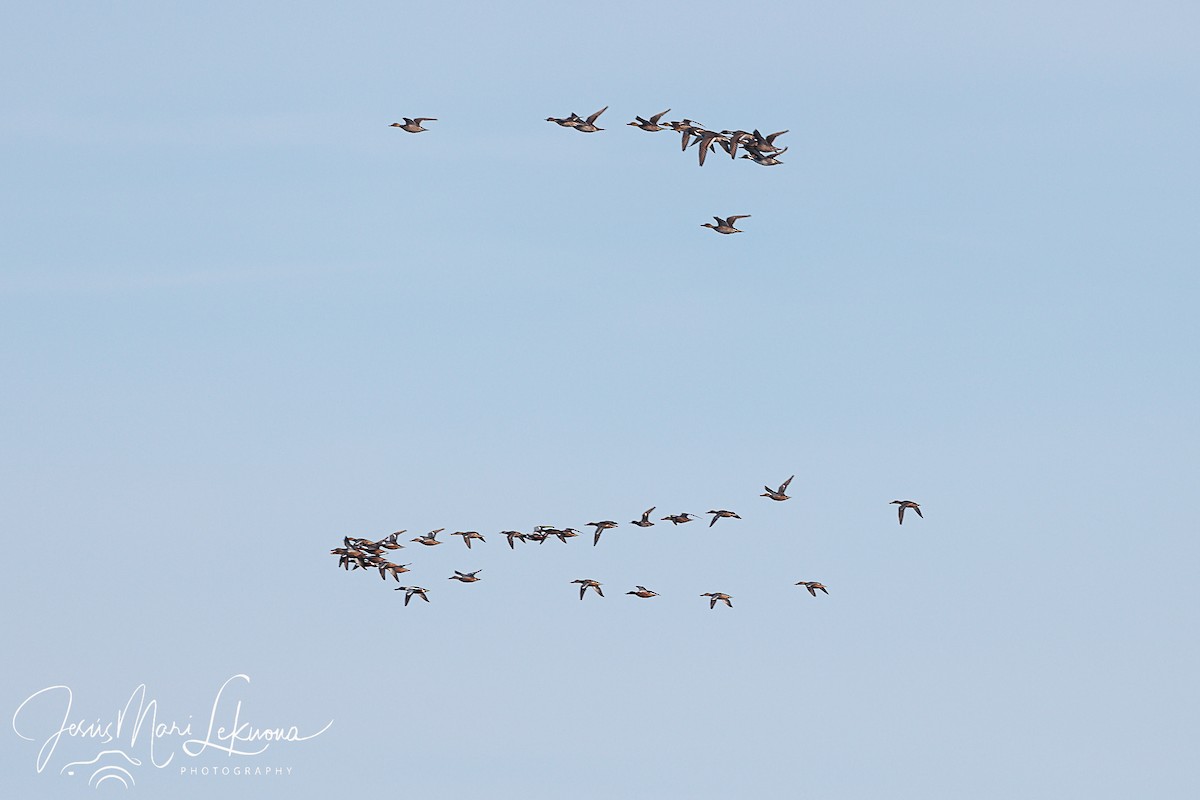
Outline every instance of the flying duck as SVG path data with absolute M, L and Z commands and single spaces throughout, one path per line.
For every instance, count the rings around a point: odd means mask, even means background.
M 580 600 L 583 600 L 585 592 L 590 588 L 595 590 L 596 593 L 602 597 L 604 596 L 602 591 L 600 582 L 590 579 L 578 579 L 570 582 L 580 584 Z
M 716 602 L 720 601 L 725 603 L 728 607 L 732 608 L 731 600 L 731 596 L 724 593 L 719 592 L 715 593 L 704 593 L 700 596 L 710 598 L 710 609 L 715 607 Z
M 595 526 L 594 539 L 594 546 L 597 545 L 603 530 L 614 528 L 618 526 L 618 522 L 608 520 L 585 523 L 590 526 Z
M 924 518 L 918 503 L 910 500 L 895 500 L 888 504 L 896 504 L 899 506 L 898 510 L 899 522 L 902 526 L 905 509 L 910 508 L 914 510 L 920 518 Z
M 828 595 L 829 594 L 825 586 L 819 582 L 811 581 L 803 581 L 795 583 L 795 585 L 804 586 L 812 596 L 816 597 L 816 591 L 819 590 Z
M 738 219 L 750 217 L 752 215 L 734 215 L 724 219 L 714 216 L 717 224 L 708 223 L 704 223 L 700 226 L 709 228 L 720 234 L 730 234 L 744 232 L 734 227 L 734 222 Z
M 424 132 L 428 130 L 421 125 L 422 122 L 429 121 L 437 121 L 437 118 L 418 118 L 412 119 L 404 117 L 405 123 L 392 123 L 389 127 L 397 127 L 407 132 L 414 133 Z
M 668 109 L 652 116 L 648 119 L 644 119 L 639 116 L 635 116 L 635 121 L 627 123 L 627 125 L 638 127 L 643 130 L 651 132 L 661 131 L 667 129 L 667 126 L 659 124 L 661 117 L 671 110 Z
M 444 530 L 444 528 L 440 528 L 432 531 L 427 534 L 426 535 L 414 538 L 411 541 L 428 546 L 440 545 L 442 542 L 436 539 L 437 534 Z
M 709 527 L 712 527 L 719 518 L 736 518 L 741 519 L 737 513 L 726 510 L 711 510 L 707 513 L 714 515 L 712 519 Z
M 598 117 L 607 110 L 608 106 L 607 106 L 594 113 L 583 121 L 572 126 L 576 131 L 588 133 L 604 130 L 598 127 L 594 124 Z
M 416 595 L 426 602 L 430 602 L 427 596 L 427 589 L 421 587 L 411 586 L 401 586 L 393 590 L 396 591 L 405 591 L 404 605 L 407 606 L 412 596 Z
M 783 482 L 777 490 L 772 490 L 770 487 L 764 486 L 765 493 L 759 495 L 777 501 L 783 501 L 790 498 L 786 493 L 788 487 L 795 475 Z
M 654 525 L 655 523 L 649 520 L 649 514 L 653 512 L 656 507 L 652 507 L 643 513 L 640 520 L 632 521 L 631 524 L 640 527 L 649 527 Z

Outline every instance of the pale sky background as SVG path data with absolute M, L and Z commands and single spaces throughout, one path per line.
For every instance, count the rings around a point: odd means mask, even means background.
M 957 798 L 1186 797 L 1198 792 L 1197 524 L 1200 156 L 1200 9 L 1193 3 L 686 3 L 287 3 L 29 3 L 7 10 L 0 45 L 3 236 L 0 240 L 0 523 L 6 536 L 0 795 L 73 796 L 93 791 L 56 773 L 70 752 L 96 754 L 95 742 L 66 743 L 43 775 L 10 721 L 21 701 L 46 685 L 70 685 L 78 719 L 110 718 L 142 682 L 166 719 L 202 718 L 225 679 L 246 672 L 243 720 L 328 732 L 241 763 L 293 767 L 291 778 L 185 778 L 172 768 L 137 772 L 142 796 L 688 797 Z M 483 531 L 487 544 L 397 550 L 433 602 L 411 606 L 374 574 L 340 572 L 329 552 L 342 538 L 434 529 Z M 623 124 L 666 108 L 715 128 L 787 129 L 785 166 L 767 169 L 714 156 L 702 170 L 671 133 L 646 134 Z M 588 538 L 507 549 L 498 530 L 619 520 L 595 549 Z M 627 523 L 653 504 L 657 515 L 731 507 L 745 519 L 638 530 Z M 600 133 L 582 136 L 543 119 L 607 106 Z M 746 213 L 739 236 L 715 236 L 700 223 Z M 439 118 L 416 137 L 386 126 L 406 115 Z M 773 503 L 757 495 L 795 472 L 791 502 Z M 609 597 L 579 601 L 573 578 L 600 579 Z M 920 500 L 926 517 L 896 525 L 897 498 Z M 708 610 L 707 591 L 732 593 L 735 608 Z M 446 580 L 453 570 L 484 570 L 474 586 Z M 816 599 L 792 584 L 804 578 L 830 587 Z M 637 583 L 662 594 L 649 602 L 623 595 Z M 231 764 L 208 754 L 186 766 Z

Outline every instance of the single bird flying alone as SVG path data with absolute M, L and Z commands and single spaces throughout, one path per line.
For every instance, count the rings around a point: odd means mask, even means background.
M 816 597 L 816 591 L 819 590 L 828 595 L 829 594 L 825 586 L 819 582 L 811 581 L 801 581 L 794 584 L 796 585 L 805 587 L 812 596 Z
M 734 226 L 734 222 L 739 219 L 748 218 L 752 215 L 734 215 L 724 219 L 714 216 L 717 224 L 709 223 L 704 223 L 700 226 L 709 228 L 720 234 L 730 234 L 744 232 Z
M 397 127 L 409 133 L 415 133 L 424 132 L 428 130 L 421 125 L 422 122 L 431 121 L 437 121 L 437 118 L 418 118 L 412 119 L 405 117 L 403 123 L 392 123 L 389 127 Z
M 923 517 L 919 504 L 910 500 L 895 500 L 888 504 L 898 504 L 898 510 L 899 524 L 903 524 L 904 515 L 905 509 L 911 508 L 919 517 Z

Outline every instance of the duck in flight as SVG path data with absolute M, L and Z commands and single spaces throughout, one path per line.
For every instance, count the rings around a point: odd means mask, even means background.
M 916 512 L 919 517 L 924 518 L 918 503 L 910 500 L 894 500 L 889 504 L 898 504 L 898 508 L 899 524 L 903 524 L 904 513 L 906 509 L 910 508 Z
M 825 586 L 821 583 L 813 581 L 803 581 L 795 583 L 796 585 L 805 587 L 812 596 L 816 597 L 816 591 L 819 590 L 828 595 L 829 594 Z
M 429 129 L 422 127 L 421 123 L 428 121 L 437 121 L 437 118 L 418 118 L 412 119 L 404 117 L 404 123 L 392 123 L 389 127 L 397 127 L 409 133 L 415 133 L 424 132 Z
M 788 130 L 780 131 L 764 136 L 756 129 L 753 133 L 754 142 L 751 146 L 756 150 L 762 153 L 770 153 L 781 152 L 787 148 L 782 149 L 774 143 L 777 137 L 788 132 Z
M 571 582 L 572 583 L 580 584 L 580 600 L 583 600 L 585 593 L 589 588 L 594 590 L 599 596 L 604 597 L 601 587 L 601 583 L 591 579 L 578 579 Z
M 715 593 L 705 593 L 700 596 L 710 598 L 710 609 L 715 608 L 715 604 L 719 601 L 724 602 L 728 607 L 732 608 L 731 600 L 731 596 L 724 593 L 719 592 Z
M 411 541 L 428 546 L 440 545 L 442 542 L 436 539 L 437 534 L 444 530 L 444 528 L 440 528 L 432 531 L 427 534 L 426 535 L 414 538 Z
M 475 531 L 469 531 L 463 532 L 455 532 L 450 535 L 462 536 L 464 542 L 469 550 L 472 547 L 471 542 L 473 538 L 484 542 L 486 541 L 482 535 Z
M 648 598 L 658 596 L 657 593 L 650 590 L 643 586 L 636 586 L 636 590 L 625 593 L 629 595 L 634 595 L 641 598 Z
M 562 543 L 566 543 L 567 539 L 576 537 L 580 535 L 576 529 L 570 528 L 564 529 L 557 529 L 549 532 L 549 535 L 555 535 Z
M 618 522 L 608 520 L 597 522 L 590 522 L 585 524 L 595 527 L 594 538 L 594 546 L 597 545 L 604 530 L 614 528 L 618 526 Z
M 714 216 L 717 224 L 709 223 L 704 223 L 700 226 L 709 228 L 720 234 L 730 234 L 744 232 L 734 226 L 735 221 L 742 218 L 748 218 L 752 215 L 734 215 L 724 219 Z
M 430 602 L 427 596 L 427 589 L 415 586 L 401 586 L 393 590 L 405 592 L 404 605 L 407 606 L 412 597 L 416 595 L 426 602 Z
M 778 490 L 772 490 L 769 486 L 764 486 L 765 493 L 759 495 L 777 501 L 783 501 L 790 498 L 786 493 L 788 486 L 794 478 L 794 474 L 779 486 Z
M 577 115 L 573 111 L 569 117 L 561 118 L 547 117 L 546 121 L 554 122 L 560 126 L 574 128 L 584 120 Z
M 645 119 L 639 116 L 635 116 L 635 120 L 626 125 L 638 127 L 645 131 L 653 132 L 666 130 L 667 126 L 660 124 L 661 118 L 671 110 L 668 109 Z
M 455 574 L 448 579 L 456 580 L 466 583 L 475 582 L 482 579 L 476 576 L 481 570 L 477 570 L 469 573 L 464 573 L 454 570 Z
M 386 580 L 386 575 L 389 571 L 397 582 L 399 582 L 399 574 L 411 571 L 408 568 L 411 564 L 396 564 L 384 561 L 378 566 L 381 579 Z
M 391 550 L 404 548 L 404 546 L 398 543 L 397 538 L 400 535 L 406 532 L 406 530 L 401 530 L 393 533 L 376 543 L 380 545 L 384 548 Z
M 655 523 L 649 520 L 649 514 L 653 512 L 656 507 L 651 507 L 642 514 L 640 520 L 632 521 L 631 524 L 640 527 L 649 527 L 654 525 Z
M 751 160 L 755 163 L 764 166 L 771 166 L 780 165 L 785 163 L 777 157 L 781 155 L 789 148 L 784 148 L 771 153 L 764 153 L 749 145 L 745 148 L 749 154 L 744 154 L 741 158 L 746 158 Z
M 607 110 L 608 106 L 605 107 L 591 115 L 583 121 L 571 127 L 580 132 L 588 133 L 600 131 L 605 129 L 597 127 L 594 123 L 603 112 Z
M 711 510 L 707 513 L 714 515 L 710 523 L 709 527 L 712 527 L 719 518 L 736 518 L 741 519 L 737 513 L 723 509 L 721 510 Z
M 682 513 L 684 514 L 670 515 L 660 519 L 664 521 L 669 520 L 675 525 L 687 523 L 697 518 L 696 516 L 689 513 Z

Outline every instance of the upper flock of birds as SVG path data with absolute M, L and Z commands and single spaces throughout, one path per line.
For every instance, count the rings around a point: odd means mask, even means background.
M 672 131 L 682 135 L 681 148 L 684 152 L 690 147 L 696 148 L 700 167 L 704 165 L 707 155 L 719 147 L 733 159 L 737 159 L 739 149 L 743 151 L 741 157 L 761 166 L 776 166 L 785 163 L 779 158 L 789 148 L 776 145 L 775 140 L 789 131 L 785 130 L 764 135 L 758 130 L 747 131 L 739 129 L 715 131 L 706 129 L 698 122 L 686 118 L 676 121 L 661 121 L 670 108 L 646 118 L 639 116 L 627 124 L 647 132 Z M 546 121 L 583 133 L 594 133 L 605 129 L 597 126 L 597 120 L 609 107 L 605 106 L 585 119 L 573 112 L 564 118 L 548 117 Z M 706 227 L 720 234 L 731 234 L 744 232 L 735 227 L 736 220 L 750 218 L 750 214 L 737 214 L 726 217 L 713 216 L 715 223 L 703 223 L 700 227 Z M 437 121 L 437 118 L 405 118 L 403 123 L 396 122 L 391 125 L 409 133 L 419 133 L 429 131 L 421 123 Z
M 401 574 L 409 572 L 410 563 L 400 564 L 389 561 L 384 552 L 405 548 L 398 538 L 407 532 L 400 529 L 378 540 L 347 536 L 343 536 L 343 546 L 334 548 L 329 553 L 338 556 L 338 566 L 348 571 L 377 569 L 384 582 L 389 574 L 399 583 Z M 502 530 L 498 535 L 506 537 L 509 548 L 514 550 L 516 541 L 544 543 L 551 538 L 556 538 L 563 543 L 582 534 L 574 528 L 538 525 L 529 533 L 513 530 Z M 774 489 L 766 485 L 761 496 L 777 502 L 791 499 L 787 492 L 794 475 Z M 578 578 L 568 583 L 579 585 L 579 599 L 583 600 L 589 588 L 603 598 L 602 582 L 591 578 Z M 429 603 L 429 589 L 418 586 L 401 585 L 393 590 L 404 592 L 404 606 L 415 596 Z M 598 545 L 604 531 L 619 527 L 619 523 L 611 519 L 585 523 L 593 529 L 593 546 Z M 439 528 L 409 540 L 423 546 L 431 547 L 446 543 L 436 537 L 446 529 Z M 710 610 L 720 602 L 731 608 L 733 595 L 718 591 L 701 593 L 700 597 L 709 598 Z M 899 522 L 902 526 L 906 509 L 910 509 L 923 518 L 919 503 L 909 500 L 895 500 L 890 503 L 897 505 Z M 662 516 L 659 521 L 670 521 L 674 526 L 689 523 L 701 517 L 690 512 Z M 477 531 L 455 531 L 449 535 L 462 537 L 463 543 L 469 551 L 473 541 L 486 542 L 485 537 Z M 479 582 L 481 569 L 470 572 L 455 571 L 448 579 L 464 583 Z M 710 528 L 720 519 L 742 519 L 736 512 L 725 509 L 710 509 Z M 642 528 L 652 527 L 656 524 L 650 517 L 657 507 L 650 507 L 629 524 Z M 794 584 L 805 588 L 814 598 L 818 591 L 828 594 L 827 588 L 818 581 L 802 580 Z M 642 585 L 637 585 L 625 594 L 645 599 L 656 597 L 658 593 Z

